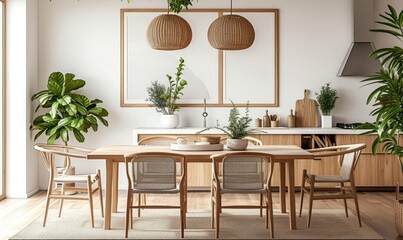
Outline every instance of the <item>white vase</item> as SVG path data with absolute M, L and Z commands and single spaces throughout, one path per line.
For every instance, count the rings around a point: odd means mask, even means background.
M 248 145 L 248 140 L 246 139 L 227 139 L 227 148 L 228 148 L 232 150 L 246 150 L 246 149 Z
M 321 116 L 322 128 L 332 128 L 332 116 L 322 116 L 324 115 Z
M 176 128 L 179 124 L 179 115 L 177 114 L 162 114 L 160 120 L 160 121 L 162 128 Z

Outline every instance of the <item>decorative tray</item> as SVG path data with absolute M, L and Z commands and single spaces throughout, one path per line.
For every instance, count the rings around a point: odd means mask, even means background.
M 171 144 L 171 148 L 172 150 L 183 151 L 218 151 L 223 150 L 223 147 L 224 145 L 220 143 L 218 144 L 201 144 L 193 143 L 189 143 L 187 144 Z

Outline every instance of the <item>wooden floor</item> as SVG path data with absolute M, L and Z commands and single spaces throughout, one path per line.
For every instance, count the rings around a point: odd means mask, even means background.
M 46 193 L 42 191 L 28 199 L 6 199 L 0 202 L 0 239 L 7 239 L 15 234 L 29 224 L 35 219 L 39 217 L 43 217 Z M 394 228 L 394 193 L 390 192 L 359 192 L 359 200 L 361 212 L 361 216 L 364 222 L 369 225 L 376 231 L 386 239 L 400 239 Z M 189 194 L 189 209 L 210 209 L 209 193 L 203 192 L 194 192 Z M 328 200 L 326 201 L 314 201 L 314 208 L 326 208 L 343 209 L 342 201 L 336 200 Z M 224 197 L 223 202 L 230 201 L 233 203 L 258 202 L 256 195 L 236 195 L 229 199 Z M 88 210 L 88 203 L 85 201 L 70 201 L 66 200 L 63 210 L 67 211 L 70 209 L 82 209 Z M 149 203 L 165 203 L 168 201 L 173 203 L 177 200 L 177 196 L 162 196 L 164 197 L 154 196 L 150 196 L 146 198 Z M 119 211 L 124 211 L 125 191 L 119 191 Z M 279 208 L 278 194 L 274 192 L 274 209 Z M 354 213 L 353 203 L 349 201 L 349 208 Z M 97 199 L 94 199 L 95 208 L 99 208 Z M 51 207 L 56 208 L 58 204 L 55 204 Z M 299 197 L 296 202 L 299 204 Z M 307 205 L 307 198 L 304 205 Z

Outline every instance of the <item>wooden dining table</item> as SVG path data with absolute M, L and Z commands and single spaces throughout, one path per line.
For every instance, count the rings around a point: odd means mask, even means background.
M 88 159 L 100 160 L 101 159 L 105 160 L 106 168 L 105 210 L 104 229 L 109 230 L 111 227 L 111 221 L 112 213 L 117 213 L 118 203 L 118 185 L 119 163 L 125 162 L 125 155 L 143 152 L 174 152 L 186 155 L 186 163 L 206 163 L 211 162 L 210 156 L 219 153 L 234 152 L 227 149 L 219 151 L 174 151 L 168 146 L 122 145 L 110 145 L 101 147 L 88 154 Z M 286 166 L 288 175 L 289 226 L 291 230 L 296 229 L 296 217 L 295 194 L 295 190 L 294 161 L 301 159 L 313 159 L 313 154 L 295 145 L 264 145 L 262 146 L 248 146 L 247 151 L 254 151 L 271 154 L 275 163 L 279 163 L 280 179 L 279 193 L 280 197 L 281 212 L 286 214 Z

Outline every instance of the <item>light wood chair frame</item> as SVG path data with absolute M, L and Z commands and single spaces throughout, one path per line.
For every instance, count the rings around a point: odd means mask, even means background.
M 348 217 L 347 199 L 354 199 L 359 226 L 362 227 L 357 195 L 354 178 L 354 171 L 358 162 L 361 152 L 367 146 L 361 143 L 360 144 L 342 145 L 308 150 L 313 153 L 315 159 L 320 159 L 328 157 L 338 157 L 339 164 L 342 169 L 343 159 L 346 154 L 354 154 L 351 169 L 349 169 L 348 179 L 338 179 L 322 181 L 317 180 L 321 175 L 308 174 L 306 169 L 303 169 L 300 201 L 300 206 L 299 217 L 301 217 L 304 197 L 305 192 L 309 195 L 309 205 L 307 227 L 310 227 L 311 221 L 313 200 L 339 199 L 343 199 L 344 203 L 346 217 Z M 319 190 L 321 188 L 314 185 L 319 182 L 322 183 L 337 183 L 341 186 L 336 186 L 335 190 L 340 191 L 340 194 L 314 194 L 315 190 Z M 349 186 L 345 184 L 349 182 Z M 307 183 L 310 186 L 306 186 Z
M 273 239 L 274 235 L 273 208 L 272 197 L 272 189 L 271 182 L 273 173 L 274 163 L 272 159 L 272 155 L 259 152 L 247 152 L 238 152 L 223 154 L 217 154 L 211 156 L 212 162 L 212 168 L 211 203 L 212 212 L 211 221 L 211 227 L 215 229 L 215 237 L 219 239 L 220 218 L 220 214 L 223 208 L 248 209 L 260 209 L 260 216 L 262 216 L 262 211 L 264 207 L 266 212 L 265 225 L 267 229 L 270 221 L 270 235 Z M 220 164 L 228 157 L 259 157 L 263 158 L 265 162 L 264 167 L 265 165 L 264 173 L 265 171 L 265 193 L 256 193 L 260 195 L 260 205 L 222 205 L 222 198 L 221 185 L 222 177 L 219 170 Z M 242 190 L 236 193 L 238 194 L 254 194 L 247 191 L 243 193 Z M 265 206 L 263 206 L 263 197 L 265 200 Z M 230 194 L 229 192 L 224 194 Z
M 76 179 L 72 178 L 67 181 L 59 181 L 57 177 L 55 178 L 58 174 L 56 170 L 54 161 L 55 155 L 64 156 L 67 164 L 62 173 L 61 176 L 68 174 L 66 174 L 71 166 L 70 158 L 86 159 L 88 153 L 92 152 L 92 150 L 78 147 L 57 145 L 37 144 L 33 147 L 40 152 L 43 161 L 49 173 L 49 179 L 45 210 L 43 225 L 45 227 L 51 198 L 52 199 L 60 199 L 58 216 L 61 217 L 62 210 L 64 199 L 77 200 L 88 200 L 90 207 L 90 215 L 91 225 L 94 229 L 94 226 L 93 194 L 98 191 L 99 195 L 101 214 L 104 218 L 101 176 L 100 170 L 97 171 L 94 177 L 90 175 L 80 174 Z M 65 195 L 66 190 L 67 191 L 87 193 L 87 196 Z M 86 188 L 67 185 L 67 183 L 73 183 L 76 182 L 86 183 Z M 94 188 L 91 186 L 97 182 L 97 186 Z
M 126 212 L 125 229 L 125 238 L 128 238 L 128 233 L 129 223 L 133 229 L 133 214 L 132 210 L 137 208 L 138 209 L 142 208 L 147 209 L 161 209 L 170 208 L 168 209 L 176 208 L 180 208 L 180 235 L 182 239 L 184 236 L 184 230 L 186 226 L 186 197 L 185 188 L 186 172 L 185 155 L 174 153 L 150 152 L 142 152 L 144 153 L 129 154 L 125 156 L 125 160 L 126 174 L 128 183 L 127 196 Z M 171 158 L 177 162 L 181 163 L 181 173 L 179 183 L 179 206 L 167 205 L 141 205 L 141 202 L 139 200 L 137 205 L 133 203 L 133 194 L 132 185 L 133 179 L 130 173 L 129 163 L 131 165 L 132 160 L 141 157 L 167 157 Z M 144 193 L 138 193 L 141 194 L 173 194 L 172 192 L 168 192 L 164 193 L 158 190 L 144 190 Z
M 160 141 L 169 140 L 175 142 L 181 136 L 167 135 L 164 135 L 160 136 L 155 136 L 147 137 L 142 139 L 137 142 L 137 145 L 146 145 Z M 138 194 L 137 199 L 139 205 L 146 205 L 147 203 L 147 195 L 145 194 Z M 138 208 L 138 217 L 142 216 L 141 215 L 141 209 L 145 209 L 143 208 Z M 133 203 L 134 205 L 135 198 L 133 198 Z

